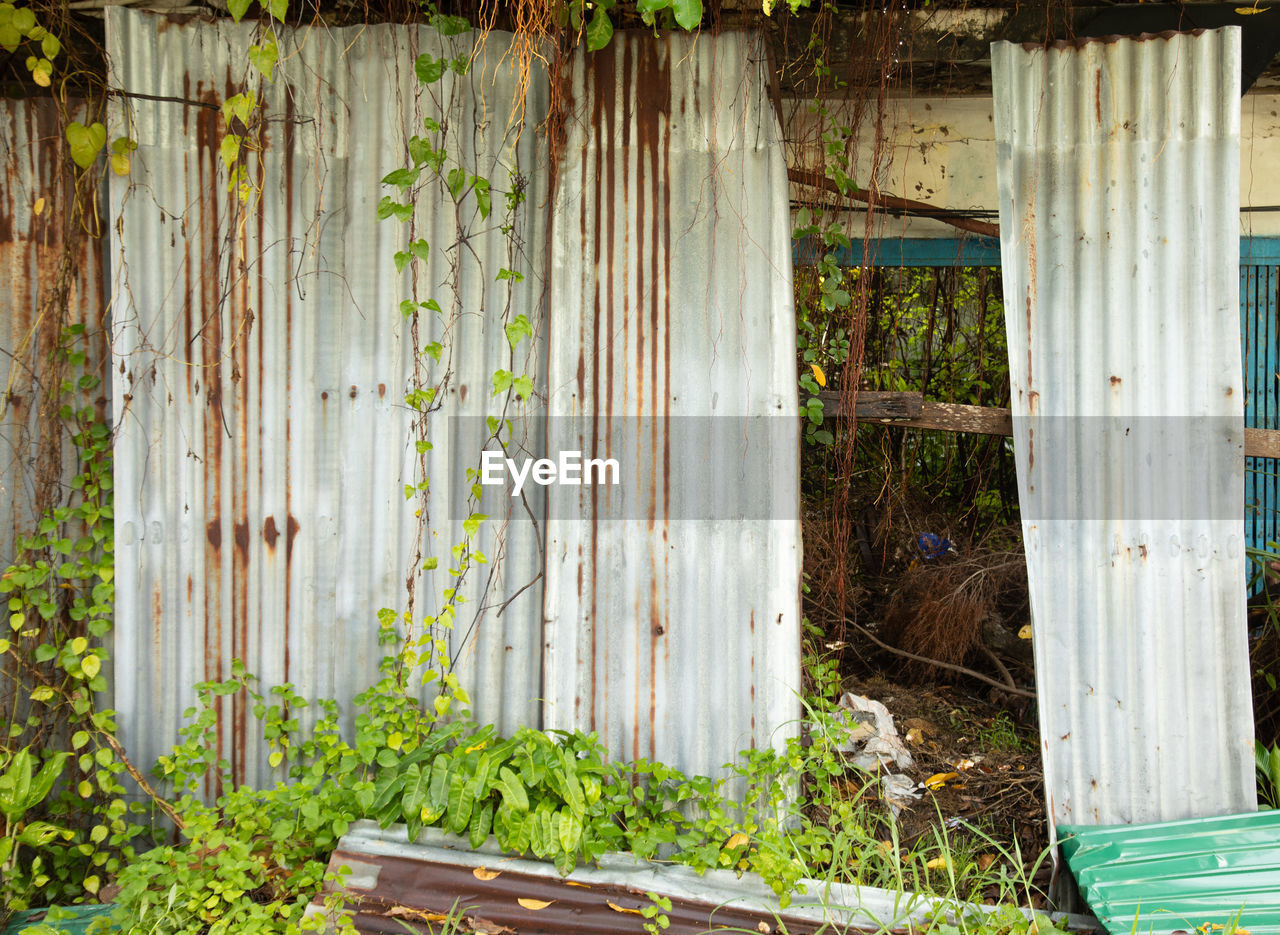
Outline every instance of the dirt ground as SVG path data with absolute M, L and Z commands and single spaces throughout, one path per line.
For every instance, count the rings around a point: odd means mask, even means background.
M 995 848 L 966 829 L 971 825 L 980 829 L 1009 854 L 1021 851 L 1024 869 L 1030 868 L 1048 845 L 1046 811 L 1038 736 L 1032 724 L 1016 721 L 1009 709 L 984 699 L 982 695 L 954 685 L 918 684 L 910 686 L 874 675 L 864 678 L 848 677 L 843 684 L 846 690 L 881 702 L 888 708 L 915 761 L 913 768 L 901 771 L 921 784 L 937 776 L 921 798 L 902 808 L 898 818 L 901 845 L 907 848 L 946 827 L 949 839 L 970 837 L 973 849 L 1004 859 Z

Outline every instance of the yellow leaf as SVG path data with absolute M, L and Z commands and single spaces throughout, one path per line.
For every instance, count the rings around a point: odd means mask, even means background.
M 500 875 L 499 871 L 490 870 L 483 867 L 478 867 L 473 870 L 473 876 L 478 879 L 483 881 L 487 881 L 495 879 Z
M 39 197 L 32 206 L 32 213 L 37 216 L 41 215 L 44 209 L 46 202 L 45 197 Z
M 388 910 L 383 914 L 390 918 L 398 918 L 402 917 L 427 922 L 444 922 L 450 920 L 447 915 L 415 909 L 411 907 L 397 905 Z
M 387 742 L 388 747 L 393 750 L 399 750 L 403 744 L 404 739 L 402 733 L 398 731 L 390 733 Z
M 938 773 L 931 776 L 925 780 L 925 787 L 931 790 L 935 790 L 943 787 L 947 781 L 958 778 L 958 773 L 954 772 L 948 772 L 944 773 Z
M 725 849 L 733 849 L 748 844 L 750 839 L 745 833 L 739 832 L 731 836 L 725 844 Z
M 269 766 L 274 769 L 279 766 L 283 760 L 283 753 L 279 751 L 275 751 L 269 755 Z
M 826 379 L 823 370 L 816 364 L 811 364 L 811 369 L 814 377 L 820 387 L 826 387 Z
M 940 869 L 945 869 L 949 866 L 948 859 L 944 856 L 940 856 L 928 861 L 926 864 L 926 868 L 931 870 Z
M 468 754 L 472 752 L 484 749 L 487 745 L 487 741 L 482 741 L 469 747 L 464 750 L 464 754 Z
M 83 882 L 84 887 L 90 894 L 97 894 L 100 888 L 100 879 L 96 875 L 92 875 L 85 878 Z
M 77 787 L 77 791 L 80 796 L 84 798 L 92 797 L 93 791 L 93 786 L 86 780 L 82 780 Z
M 618 905 L 611 901 L 606 901 L 606 905 L 613 910 L 617 912 L 630 914 L 643 915 L 642 909 L 629 908 Z
M 529 898 L 518 898 L 517 902 L 522 907 L 529 910 L 541 910 L 551 905 L 553 901 L 546 901 Z
M 128 153 L 112 153 L 109 158 L 110 166 L 115 174 L 121 176 L 127 176 L 131 168 L 131 160 Z
M 570 880 L 561 880 L 565 885 L 586 888 L 590 888 L 592 887 L 588 884 Z
M 96 655 L 90 654 L 84 657 L 81 661 L 81 668 L 87 678 L 92 679 L 96 677 L 100 670 L 101 666 L 101 661 Z
M 33 81 L 38 85 L 42 87 L 49 87 L 51 84 L 51 78 L 48 72 L 42 69 L 37 69 L 32 72 Z
M 1256 7 L 1239 7 L 1235 8 L 1235 12 L 1239 15 L 1249 15 L 1267 12 L 1270 8 L 1260 8 Z M 1240 932 L 1245 930 L 1236 930 Z
M 908 743 L 919 744 L 923 742 L 923 738 L 921 730 L 918 728 L 912 728 L 907 731 L 905 738 Z
M 1018 638 L 1028 640 L 1032 639 L 1032 628 L 1030 624 L 1027 624 L 1020 628 L 1018 632 Z

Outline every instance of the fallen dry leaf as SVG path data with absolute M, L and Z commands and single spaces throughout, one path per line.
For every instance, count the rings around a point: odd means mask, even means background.
M 443 914 L 431 912 L 400 905 L 396 905 L 382 914 L 389 918 L 407 918 L 419 921 L 430 922 L 447 922 L 448 916 Z
M 980 871 L 984 872 L 989 869 L 996 859 L 996 855 L 988 853 L 977 854 L 976 862 Z
M 944 773 L 938 773 L 933 775 L 926 779 L 924 785 L 931 790 L 936 790 L 941 788 L 949 781 L 958 778 L 958 773 L 954 772 L 948 772 Z
M 473 870 L 473 876 L 480 880 L 487 881 L 495 879 L 500 875 L 500 871 L 490 870 L 484 867 L 478 867 Z
M 949 866 L 948 859 L 944 856 L 940 856 L 928 861 L 926 864 L 926 868 L 931 870 L 940 869 L 945 869 Z
M 773 929 L 768 923 L 762 920 L 757 924 L 757 931 L 761 932 L 764 935 L 771 935 Z
M 493 921 L 477 917 L 467 920 L 471 926 L 471 930 L 480 935 L 516 935 L 516 931 Z
M 923 736 L 921 730 L 918 728 L 911 728 L 906 733 L 905 738 L 908 743 L 918 745 L 923 742 Z
M 39 197 L 32 206 L 32 213 L 37 216 L 41 215 L 44 209 L 46 202 L 44 197 Z
M 634 908 L 629 908 L 618 905 L 611 901 L 606 901 L 606 905 L 611 909 L 617 912 L 630 914 L 643 915 L 642 910 Z
M 529 910 L 541 910 L 551 905 L 555 901 L 547 901 L 529 898 L 518 898 L 517 901 L 520 906 Z

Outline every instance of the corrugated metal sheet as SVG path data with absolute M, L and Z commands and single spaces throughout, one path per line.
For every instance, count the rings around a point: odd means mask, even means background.
M 597 730 L 616 757 L 658 757 L 697 772 L 715 772 L 741 750 L 781 743 L 798 730 L 800 564 L 797 406 L 787 176 L 778 121 L 770 101 L 765 43 L 739 32 L 698 37 L 625 33 L 600 52 L 572 63 L 570 116 L 554 214 L 549 381 L 553 440 L 620 461 L 625 490 L 550 488 L 546 601 L 547 725 Z
M 1063 852 L 1088 902 L 1112 934 L 1187 931 L 1208 925 L 1225 931 L 1280 932 L 1280 811 L 1252 812 L 1246 814 L 1148 825 L 1099 827 L 1063 826 L 1058 829 L 1063 839 Z
M 166 100 L 130 99 L 127 121 L 139 146 L 130 178 L 112 180 L 110 217 L 117 261 L 115 334 L 117 583 L 116 680 L 122 735 L 141 763 L 170 745 L 198 681 L 231 677 L 231 659 L 241 658 L 269 686 L 291 681 L 304 696 L 341 699 L 350 726 L 350 698 L 378 678 L 377 609 L 404 607 L 419 527 L 402 488 L 415 480 L 412 420 L 403 400 L 415 347 L 440 338 L 441 323 L 427 314 L 412 335 L 397 307 L 410 293 L 410 271 L 398 276 L 392 258 L 410 236 L 406 225 L 374 218 L 384 174 L 406 163 L 405 142 L 428 115 L 448 119 L 450 157 L 487 172 L 497 190 L 507 188 L 509 170 L 525 176 L 529 198 L 515 231 L 532 256 L 512 257 L 494 221 L 481 223 L 469 198 L 459 210 L 433 187 L 421 194 L 415 232 L 433 245 L 431 264 L 418 267 L 418 299 L 435 298 L 455 322 L 447 341 L 456 378 L 431 423 L 432 533 L 422 545 L 441 567 L 416 579 L 418 614 L 434 612 L 464 516 L 446 516 L 449 498 L 478 459 L 492 371 L 513 365 L 501 321 L 520 312 L 541 322 L 537 245 L 542 243 L 544 191 L 535 134 L 517 138 L 508 115 L 521 103 L 500 34 L 493 33 L 470 75 L 420 89 L 412 68 L 416 53 L 467 54 L 472 39 L 442 40 L 433 30 L 380 27 L 286 33 L 274 82 L 263 89 L 267 112 L 252 165 L 263 195 L 247 214 L 238 208 L 217 154 L 223 131 L 218 105 L 239 89 L 253 26 L 174 20 L 114 7 L 106 13 L 113 86 Z M 516 521 L 499 531 L 500 513 L 477 540 L 490 562 L 471 576 L 453 644 L 478 717 L 509 729 L 540 720 L 541 546 L 534 523 Z M 217 745 L 240 779 L 263 781 L 269 775 L 250 711 L 239 698 L 224 703 Z M 535 76 L 524 101 L 530 128 L 546 113 L 547 84 Z M 501 266 L 521 266 L 528 279 L 510 292 L 495 276 Z M 539 374 L 542 331 L 515 361 Z M 511 600 L 500 614 L 495 594 Z M 448 249 L 465 235 L 467 249 Z
M 331 859 L 332 878 L 349 893 L 357 929 L 362 932 L 403 932 L 402 923 L 417 922 L 421 932 L 430 918 L 453 911 L 521 935 L 643 932 L 646 920 L 636 910 L 649 905 L 648 892 L 671 898 L 670 932 L 679 933 L 778 931 L 796 933 L 860 931 L 907 932 L 961 916 L 970 920 L 1000 907 L 965 904 L 908 892 L 807 880 L 786 909 L 780 906 L 775 892 L 756 874 L 714 869 L 700 874 L 687 867 L 640 860 L 628 854 L 605 854 L 596 866 L 576 868 L 565 878 L 549 863 L 505 855 L 492 840 L 474 850 L 466 840 L 429 828 L 411 843 L 402 824 L 383 829 L 372 821 L 360 821 L 342 838 Z M 1096 921 L 1087 916 L 1053 913 L 1050 919 L 1065 932 L 1098 931 Z M 539 911 L 520 907 L 515 900 L 526 897 L 550 903 Z M 321 894 L 308 910 L 310 915 L 324 912 Z M 476 876 L 477 868 L 499 871 Z M 338 874 L 344 865 L 352 871 L 344 877 Z
M 1005 301 L 1020 498 L 1029 572 L 1042 741 L 1051 816 L 1056 824 L 1147 822 L 1246 810 L 1255 806 L 1243 550 L 1243 395 L 1238 328 L 1239 34 L 1230 30 L 1043 47 L 992 46 Z
M 68 170 L 73 170 L 62 135 L 63 119 L 54 100 L 42 99 L 0 100 L 0 284 L 0 375 L 3 379 L 0 395 L 0 567 L 9 563 L 15 552 L 15 537 L 34 532 L 35 517 L 62 496 L 75 468 L 74 453 L 59 433 L 41 426 L 41 416 L 56 412 L 57 381 L 48 360 L 64 324 L 85 324 L 89 370 L 106 379 L 107 341 L 103 324 L 106 313 L 106 282 L 98 240 L 72 218 L 72 200 L 77 197 Z M 107 393 L 105 382 L 97 400 L 105 409 Z M 69 119 L 84 116 L 74 101 Z M 33 210 L 42 198 L 42 211 Z
M 444 553 L 461 535 L 456 493 L 484 442 L 490 375 L 498 368 L 529 372 L 551 413 L 532 411 L 518 428 L 523 449 L 539 453 L 585 415 L 622 439 L 614 413 L 653 417 L 633 440 L 645 482 L 630 485 L 649 511 L 583 521 L 576 498 L 485 498 L 502 538 L 478 543 L 491 560 L 469 582 L 478 625 L 463 619 L 453 637 L 479 717 L 509 730 L 518 724 L 598 727 L 616 756 L 659 755 L 688 770 L 715 770 L 743 747 L 778 742 L 798 724 L 798 452 L 785 169 L 776 117 L 768 103 L 764 46 L 740 33 L 692 42 L 619 35 L 608 52 L 575 65 L 576 102 L 553 201 L 547 135 L 516 131 L 517 80 L 502 57 L 509 39 L 491 32 L 469 79 L 432 86 L 448 98 L 419 96 L 412 57 L 440 40 L 432 31 L 386 27 L 316 31 L 282 51 L 254 161 L 263 199 L 245 215 L 225 191 L 218 102 L 236 91 L 251 27 L 167 20 L 112 8 L 107 23 L 115 86 L 165 100 L 130 100 L 136 171 L 112 187 L 117 301 L 117 666 L 124 673 L 116 703 L 129 745 L 144 762 L 170 743 L 197 681 L 227 677 L 239 657 L 270 686 L 291 680 L 304 695 L 348 699 L 377 676 L 376 608 L 401 605 L 418 526 L 401 490 L 413 477 L 412 423 L 401 404 L 413 348 L 438 336 L 431 321 L 409 336 L 396 311 L 409 286 L 391 265 L 406 230 L 373 220 L 383 174 L 403 163 L 401 143 L 427 115 L 447 107 L 451 158 L 486 169 L 497 190 L 515 169 L 528 194 L 515 259 L 493 222 L 467 230 L 471 215 L 443 197 L 420 196 L 419 232 L 436 246 L 418 294 L 461 312 L 449 336 L 455 380 L 433 424 L 431 548 Z M 228 701 L 217 742 L 239 779 L 269 775 L 245 704 Z M 685 457 L 726 472 L 657 477 L 680 439 L 703 446 Z M 657 505 L 732 489 L 711 521 L 692 512 L 656 514 Z M 523 312 L 536 327 L 513 367 L 501 323 Z M 548 106 L 548 81 L 534 71 L 523 126 L 540 126 Z M 507 299 L 497 268 L 515 265 L 528 277 Z M 431 574 L 415 585 L 421 610 L 444 584 Z M 618 651 L 596 658 L 580 655 L 592 638 Z M 579 708 L 579 685 L 592 683 L 603 693 Z M 575 409 L 573 387 L 587 384 L 595 395 Z M 687 417 L 679 439 L 668 416 Z M 447 54 L 471 49 L 460 37 Z

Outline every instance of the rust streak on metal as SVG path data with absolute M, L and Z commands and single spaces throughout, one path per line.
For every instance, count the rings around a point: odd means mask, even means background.
M 282 625 L 284 631 L 283 676 L 285 682 L 292 681 L 290 645 L 290 635 L 292 627 L 291 583 L 293 542 L 297 532 L 298 524 L 292 513 L 291 492 L 292 416 L 290 407 L 285 414 L 284 479 L 286 526 L 286 556 L 283 586 L 284 606 Z M 284 188 L 287 200 L 291 205 L 294 189 L 295 107 L 293 94 L 285 94 L 285 119 L 282 132 Z M 292 318 L 294 294 L 293 283 L 287 283 L 284 292 L 284 331 L 286 342 L 292 343 Z M 294 212 L 289 210 L 285 212 L 285 244 L 294 244 Z M 293 368 L 287 362 L 284 368 L 285 399 L 291 401 Z
M 219 283 L 221 214 L 218 194 L 224 189 L 218 172 L 219 116 L 216 110 L 201 109 L 194 114 L 185 109 L 184 122 L 195 119 L 196 172 L 190 175 L 195 186 L 196 215 L 200 220 L 193 236 L 186 236 L 187 251 L 185 259 L 193 319 L 196 314 L 203 316 L 199 326 L 194 328 L 191 340 L 200 342 L 199 354 L 192 352 L 193 359 L 200 361 L 206 391 L 203 424 L 205 514 L 208 518 L 204 602 L 204 678 L 209 681 L 223 681 L 222 526 L 223 433 L 226 420 L 223 404 L 222 318 L 223 304 Z M 220 703 L 215 735 L 215 755 L 224 759 L 226 742 L 223 721 L 226 706 Z M 216 93 L 197 82 L 195 97 L 216 101 Z M 220 773 L 205 792 L 216 797 L 223 793 Z M 186 96 L 191 97 L 190 88 L 183 88 Z

